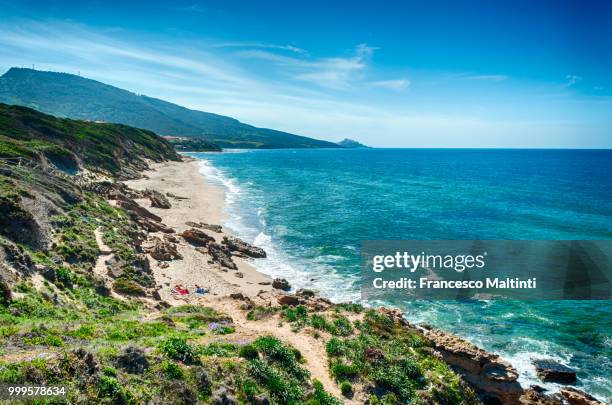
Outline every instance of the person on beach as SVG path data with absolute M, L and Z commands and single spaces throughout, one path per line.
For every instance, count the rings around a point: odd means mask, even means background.
M 207 291 L 204 287 L 198 286 L 200 285 L 195 284 L 195 294 L 200 295 L 204 295 Z
M 175 294 L 181 295 L 185 295 L 189 294 L 189 290 L 180 284 L 178 284 L 172 289 L 172 293 Z

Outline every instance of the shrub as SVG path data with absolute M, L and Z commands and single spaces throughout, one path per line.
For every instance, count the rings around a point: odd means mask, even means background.
M 351 397 L 353 393 L 353 388 L 349 381 L 342 381 L 340 384 L 340 389 L 342 393 L 345 397 Z
M 258 351 L 253 345 L 249 344 L 242 347 L 241 348 L 239 352 L 239 356 L 246 359 L 253 359 L 258 358 Z
M 199 363 L 194 347 L 188 344 L 185 339 L 178 337 L 171 337 L 162 342 L 160 346 L 160 350 L 171 359 L 181 361 L 187 364 L 195 364 Z
M 327 342 L 326 347 L 326 351 L 329 356 L 338 356 L 343 353 L 343 345 L 341 340 L 337 338 L 333 337 Z
M 164 375 L 171 379 L 181 380 L 184 379 L 184 373 L 182 368 L 177 364 L 171 361 L 166 360 L 160 364 L 160 368 Z

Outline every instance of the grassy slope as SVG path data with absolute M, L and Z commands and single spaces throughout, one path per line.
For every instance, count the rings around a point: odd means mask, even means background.
M 240 122 L 232 118 L 205 112 L 192 110 L 164 101 L 136 94 L 95 81 L 68 74 L 12 68 L 0 78 L 0 102 L 23 105 L 51 114 L 72 118 L 116 122 L 151 130 L 161 135 L 182 136 L 203 136 L 223 147 L 262 148 L 302 148 L 339 147 L 336 144 L 274 130 L 254 127 Z
M 127 166 L 142 167 L 145 158 L 157 161 L 168 159 L 178 160 L 178 157 L 169 143 L 149 131 L 118 124 L 106 124 L 58 118 L 23 107 L 0 104 L 0 158 L 23 156 L 31 157 L 38 152 L 42 152 L 49 159 L 68 164 L 78 160 L 93 170 L 103 170 L 113 174 L 118 174 L 121 168 Z

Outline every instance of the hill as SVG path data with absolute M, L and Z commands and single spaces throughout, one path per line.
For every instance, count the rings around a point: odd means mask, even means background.
M 363 144 L 362 144 L 355 140 L 347 138 L 346 138 L 341 141 L 337 142 L 338 145 L 344 148 L 368 148 L 370 147 Z
M 85 167 L 95 171 L 130 179 L 146 166 L 145 158 L 158 162 L 165 159 L 180 160 L 171 144 L 150 131 L 119 124 L 110 124 L 71 120 L 41 113 L 27 107 L 13 106 L 0 103 L 0 158 L 8 159 L 21 157 L 51 163 L 65 172 L 75 173 Z
M 75 119 L 120 123 L 153 131 L 160 135 L 184 137 L 203 137 L 225 148 L 331 148 L 339 146 L 333 143 L 265 128 L 258 128 L 229 117 L 190 109 L 161 100 L 137 94 L 93 80 L 70 74 L 19 68 L 11 68 L 0 79 L 0 102 L 25 106 L 53 115 Z

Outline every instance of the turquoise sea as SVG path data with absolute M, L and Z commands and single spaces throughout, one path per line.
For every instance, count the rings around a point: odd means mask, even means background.
M 341 149 L 335 150 L 265 150 L 191 154 L 202 159 L 202 172 L 209 180 L 226 188 L 227 209 L 231 217 L 225 225 L 240 236 L 266 249 L 269 258 L 254 261 L 262 272 L 288 279 L 294 287 L 316 288 L 325 296 L 338 301 L 359 299 L 359 248 L 361 239 L 612 239 L 612 150 L 561 150 Z M 507 359 L 520 370 L 522 384 L 537 383 L 553 390 L 559 387 L 538 382 L 531 364 L 532 359 L 552 358 L 578 370 L 579 386 L 605 400 L 612 398 L 612 301 L 579 302 L 573 301 L 533 302 L 489 301 L 468 303 L 448 302 L 414 302 L 401 305 L 409 320 L 431 324 L 456 333 Z

